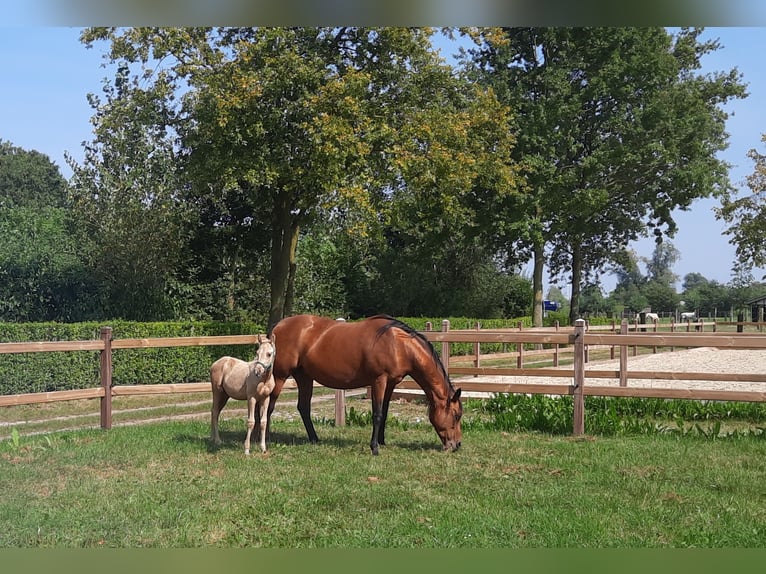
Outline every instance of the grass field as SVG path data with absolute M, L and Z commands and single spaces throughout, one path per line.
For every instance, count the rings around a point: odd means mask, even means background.
M 244 423 L 239 416 L 222 420 L 222 448 L 211 448 L 207 419 L 188 419 L 136 426 L 118 426 L 109 431 L 84 430 L 15 437 L 0 444 L 0 547 L 273 547 L 296 548 L 337 547 L 365 548 L 672 547 L 766 547 L 766 441 L 754 436 L 715 440 L 692 436 L 654 435 L 573 438 L 568 436 L 476 430 L 465 431 L 460 452 L 442 453 L 434 430 L 427 423 L 392 426 L 378 458 L 369 453 L 369 427 L 319 424 L 320 444 L 308 444 L 300 421 L 276 420 L 269 454 L 243 455 Z

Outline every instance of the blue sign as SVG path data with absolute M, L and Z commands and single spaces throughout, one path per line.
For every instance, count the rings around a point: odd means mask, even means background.
M 543 303 L 543 309 L 546 311 L 557 311 L 559 308 L 559 303 L 555 301 L 548 300 L 544 300 Z

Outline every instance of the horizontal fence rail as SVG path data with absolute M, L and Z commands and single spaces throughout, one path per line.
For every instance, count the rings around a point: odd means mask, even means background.
M 632 324 L 624 320 L 620 325 L 589 327 L 580 319 L 574 327 L 481 330 L 478 325 L 476 329 L 450 330 L 449 321 L 443 321 L 440 332 L 428 327 L 421 333 L 439 349 L 442 362 L 450 375 L 476 376 L 562 378 L 562 384 L 505 382 L 481 382 L 462 377 L 455 385 L 465 390 L 486 393 L 516 393 L 572 396 L 574 403 L 573 434 L 584 434 L 584 396 L 643 397 L 766 402 L 766 385 L 763 391 L 718 390 L 627 386 L 627 380 L 716 381 L 766 383 L 765 374 L 656 371 L 628 371 L 628 350 L 632 348 L 634 357 L 636 347 L 670 348 L 714 347 L 720 349 L 766 349 L 766 335 L 759 333 L 718 333 L 715 323 L 696 323 L 670 324 L 671 331 L 661 330 L 669 324 Z M 102 327 L 97 340 L 8 343 L 0 343 L 0 354 L 87 351 L 99 353 L 100 386 L 95 388 L 0 396 L 0 407 L 85 399 L 100 399 L 101 428 L 108 429 L 112 426 L 112 396 L 153 395 L 210 391 L 210 382 L 140 385 L 112 385 L 112 351 L 119 349 L 143 349 L 172 347 L 235 345 L 252 345 L 257 343 L 259 335 L 246 335 L 113 339 L 111 327 Z M 481 367 L 481 344 L 499 344 L 514 346 L 515 351 L 499 353 L 504 358 L 516 359 L 516 367 Z M 586 369 L 590 350 L 609 348 L 611 359 L 619 352 L 620 368 L 615 370 Z M 523 363 L 545 355 L 552 357 L 554 368 L 526 368 Z M 345 394 L 339 390 L 336 395 L 336 423 L 343 424 Z M 473 355 L 451 355 L 451 344 L 473 344 Z M 407 391 L 420 391 L 420 387 L 408 377 L 397 388 Z M 587 385 L 587 379 L 613 379 L 617 385 Z M 560 356 L 571 358 L 572 368 L 558 368 Z M 474 366 L 457 366 L 463 362 Z

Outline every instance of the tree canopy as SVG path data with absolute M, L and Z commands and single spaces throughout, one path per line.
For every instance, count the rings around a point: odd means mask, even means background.
M 542 267 L 546 261 L 553 277 L 569 273 L 572 290 L 570 319 L 578 317 L 580 288 L 589 275 L 596 274 L 633 240 L 651 234 L 660 239 L 675 234 L 674 209 L 687 209 L 695 199 L 725 193 L 729 189 L 728 166 L 715 156 L 726 145 L 725 114 L 721 106 L 731 99 L 746 96 L 737 71 L 700 75 L 700 57 L 719 48 L 718 42 L 699 42 L 700 29 L 685 29 L 673 36 L 663 28 L 485 28 L 465 30 L 477 43 L 465 56 L 473 78 L 494 88 L 501 100 L 517 109 L 515 128 L 518 138 L 513 157 L 526 168 L 531 192 L 511 208 L 523 211 L 527 232 L 509 239 L 534 258 L 536 299 L 542 298 Z
M 509 110 L 498 103 L 491 92 L 462 81 L 437 56 L 428 40 L 432 30 L 395 28 L 183 28 L 91 28 L 82 33 L 85 43 L 109 42 L 108 58 L 122 70 L 132 69 L 132 81 L 122 80 L 119 101 L 102 112 L 104 125 L 145 124 L 142 132 L 161 138 L 173 134 L 173 151 L 183 173 L 176 196 L 197 208 L 197 241 L 220 241 L 218 252 L 228 254 L 233 274 L 242 260 L 247 266 L 269 245 L 270 326 L 291 310 L 295 296 L 296 250 L 302 229 L 311 228 L 319 217 L 330 217 L 350 232 L 363 236 L 384 225 L 413 219 L 429 230 L 445 235 L 451 222 L 470 223 L 466 202 L 477 189 L 494 194 L 514 193 L 518 185 L 517 171 L 508 156 L 514 138 L 508 127 Z M 86 161 L 101 170 L 111 170 L 104 157 L 92 156 Z M 101 181 L 90 179 L 89 186 L 97 191 Z M 99 135 L 107 142 L 113 137 L 109 132 Z
M 751 193 L 741 197 L 724 196 L 721 202 L 721 207 L 717 209 L 717 217 L 725 221 L 729 226 L 725 232 L 730 236 L 730 241 L 736 248 L 737 260 L 733 267 L 735 271 L 739 269 L 748 269 L 752 267 L 766 267 L 766 155 L 762 154 L 755 149 L 750 149 L 747 155 L 754 163 L 754 171 L 747 176 L 746 183 Z M 761 140 L 766 143 L 766 134 Z
M 551 280 L 571 283 L 568 316 L 630 309 L 677 310 L 682 299 L 701 312 L 740 305 L 748 289 L 748 265 L 763 263 L 762 155 L 750 152 L 757 168 L 748 182 L 753 195 L 740 199 L 732 197 L 727 165 L 716 157 L 727 141 L 725 103 L 747 95 L 737 70 L 701 74 L 701 58 L 719 48 L 717 42 L 700 42 L 701 29 L 683 29 L 674 35 L 662 28 L 467 28 L 459 31 L 475 41 L 455 66 L 445 64 L 432 45 L 434 30 L 426 28 L 87 28 L 80 39 L 89 46 L 102 46 L 111 71 L 99 94 L 91 94 L 93 135 L 81 164 L 68 157 L 73 173 L 69 186 L 46 157 L 0 142 L 0 313 L 15 320 L 108 317 L 132 319 L 204 318 L 227 319 L 257 318 L 271 326 L 284 315 L 301 311 L 358 316 L 381 312 L 402 315 L 534 316 L 535 325 L 542 321 L 543 272 L 547 266 Z M 677 230 L 673 213 L 707 196 L 719 196 L 739 258 L 736 286 L 725 289 L 701 276 L 691 276 L 680 295 L 671 269 L 678 255 L 669 240 Z M 643 235 L 656 237 L 657 247 L 651 259 L 638 258 L 626 246 Z M 608 296 L 600 292 L 599 275 L 611 271 L 618 275 L 617 289 Z M 534 264 L 531 280 L 517 273 L 530 259 Z

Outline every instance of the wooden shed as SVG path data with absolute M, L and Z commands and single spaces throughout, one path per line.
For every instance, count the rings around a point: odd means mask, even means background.
M 764 295 L 748 301 L 745 303 L 751 310 L 751 321 L 756 322 L 764 322 L 766 314 L 766 293 Z

